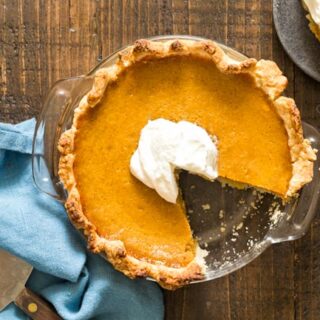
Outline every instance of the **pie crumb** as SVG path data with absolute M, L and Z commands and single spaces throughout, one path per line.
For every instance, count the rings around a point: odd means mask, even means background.
M 210 210 L 211 207 L 210 204 L 203 204 L 202 207 L 203 210 Z
M 240 230 L 243 226 L 243 222 L 241 222 L 236 226 L 236 230 Z

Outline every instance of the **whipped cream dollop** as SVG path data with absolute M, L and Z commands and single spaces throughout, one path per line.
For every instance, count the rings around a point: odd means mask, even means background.
M 303 2 L 306 8 L 309 12 L 314 22 L 320 26 L 320 0 L 303 0 Z
M 142 129 L 137 149 L 131 157 L 130 166 L 130 170 L 133 175 L 149 187 L 155 189 L 158 194 L 167 201 L 172 203 L 176 203 L 179 191 L 175 174 L 175 168 L 183 169 L 191 173 L 199 175 L 210 180 L 214 180 L 218 176 L 217 165 L 218 150 L 215 144 L 206 131 L 202 128 L 190 122 L 186 121 L 174 122 L 162 118 L 149 121 L 146 126 Z

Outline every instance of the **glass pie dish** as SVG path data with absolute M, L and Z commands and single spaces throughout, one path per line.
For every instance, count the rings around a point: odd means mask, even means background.
M 207 269 L 206 276 L 202 281 L 210 280 L 227 274 L 247 264 L 260 254 L 273 243 L 297 239 L 306 232 L 316 211 L 319 197 L 319 159 L 314 166 L 314 180 L 301 190 L 299 197 L 286 204 L 272 195 L 261 192 L 253 188 L 240 189 L 231 187 L 221 182 L 210 182 L 186 172 L 180 174 L 179 183 L 192 230 L 201 248 L 207 251 L 206 261 Z M 100 69 L 114 64 L 117 59 L 119 52 L 127 50 L 126 46 L 108 57 L 86 75 L 59 81 L 55 84 L 49 93 L 37 123 L 34 137 L 32 162 L 34 182 L 39 189 L 60 201 L 64 201 L 67 195 L 58 177 L 58 171 L 59 153 L 57 149 L 57 144 L 61 134 L 71 126 L 74 110 L 78 105 L 81 98 L 91 89 L 95 72 Z M 310 125 L 303 123 L 304 134 L 311 142 L 314 148 L 319 149 L 320 139 L 318 131 Z M 230 58 L 239 61 L 246 59 L 243 55 L 223 45 L 220 45 Z M 151 39 L 158 41 L 165 41 L 169 39 L 190 39 L 195 41 L 204 40 L 203 38 L 184 36 L 164 36 Z

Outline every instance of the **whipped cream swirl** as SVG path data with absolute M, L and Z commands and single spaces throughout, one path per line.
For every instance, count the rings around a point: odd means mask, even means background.
M 130 165 L 130 170 L 133 175 L 149 187 L 155 189 L 158 194 L 167 201 L 172 203 L 176 203 L 179 191 L 176 179 L 175 172 L 176 168 L 183 169 L 191 173 L 199 175 L 210 180 L 214 180 L 218 176 L 217 165 L 218 150 L 215 144 L 206 131 L 202 128 L 190 122 L 186 121 L 174 122 L 160 118 L 155 120 L 149 121 L 147 125 L 142 129 L 137 150 L 136 150 L 131 158 Z

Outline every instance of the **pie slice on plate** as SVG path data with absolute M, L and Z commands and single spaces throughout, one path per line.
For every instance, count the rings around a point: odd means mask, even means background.
M 302 4 L 304 8 L 309 12 L 306 16 L 309 22 L 309 27 L 319 41 L 320 41 L 320 0 L 302 0 Z
M 286 201 L 295 196 L 302 187 L 312 179 L 315 154 L 308 141 L 303 136 L 299 112 L 292 99 L 281 96 L 288 82 L 273 61 L 248 59 L 240 63 L 230 59 L 216 43 L 209 41 L 174 40 L 163 42 L 140 40 L 120 54 L 117 64 L 97 71 L 92 89 L 81 101 L 74 114 L 72 128 L 62 135 L 59 144 L 61 154 L 59 174 L 68 192 L 66 207 L 70 218 L 77 228 L 83 229 L 88 239 L 89 248 L 96 253 L 102 252 L 113 265 L 129 277 L 152 277 L 165 288 L 173 289 L 205 276 L 205 267 L 202 253 L 192 235 L 181 196 L 176 204 L 169 203 L 133 176 L 129 169 L 130 158 L 137 147 L 141 130 L 150 119 L 164 118 L 175 122 L 186 120 L 202 127 L 211 135 L 217 137 L 219 154 L 218 165 L 220 178 L 244 186 L 252 186 L 277 195 Z

